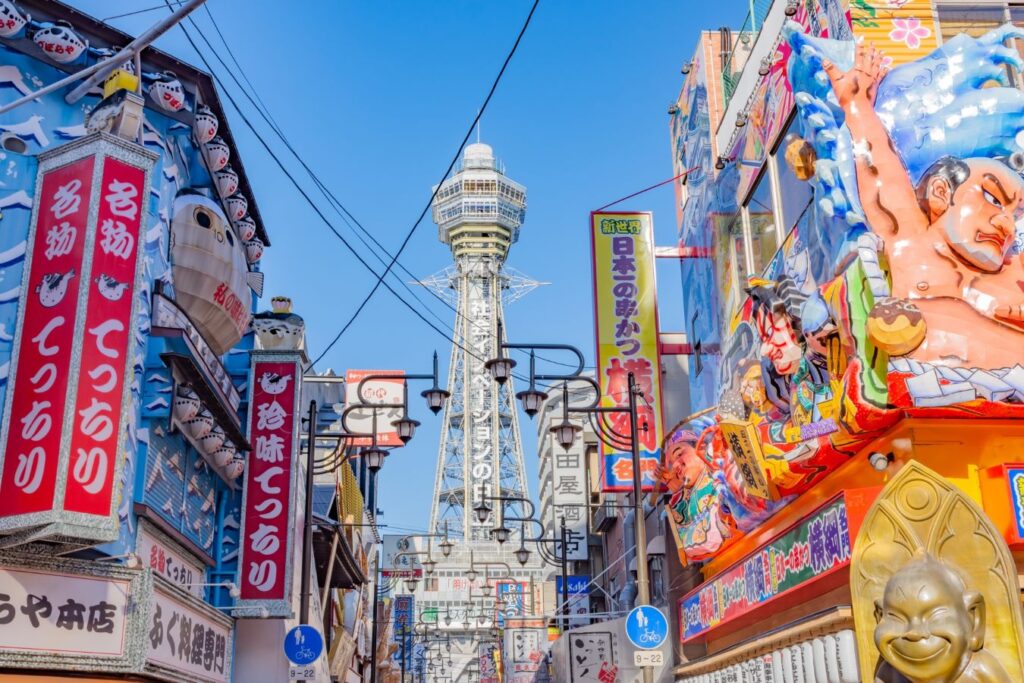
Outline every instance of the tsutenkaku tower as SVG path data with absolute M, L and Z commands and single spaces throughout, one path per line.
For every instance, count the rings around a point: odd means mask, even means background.
M 509 249 L 517 239 L 525 214 L 525 188 L 506 177 L 490 146 L 477 142 L 466 147 L 460 169 L 437 189 L 432 215 L 439 228 L 439 239 L 450 247 L 455 265 L 425 284 L 455 294 L 457 311 L 454 329 L 448 389 L 451 393 L 444 415 L 435 481 L 431 528 L 441 530 L 446 524 L 453 540 L 461 536 L 466 542 L 490 540 L 489 530 L 495 525 L 494 517 L 481 525 L 473 511 L 483 489 L 488 495 L 527 496 L 522 448 L 512 379 L 499 387 L 486 370 L 483 363 L 495 355 L 498 321 L 503 319 L 503 300 L 512 299 L 538 284 L 505 272 L 504 265 Z

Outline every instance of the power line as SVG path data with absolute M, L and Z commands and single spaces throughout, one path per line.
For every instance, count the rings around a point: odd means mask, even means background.
M 274 119 L 265 103 L 261 104 L 258 92 L 233 52 L 210 9 L 204 5 L 205 10 L 215 30 L 239 74 L 252 91 L 252 95 L 248 92 L 214 48 L 200 27 L 190 18 L 189 20 L 213 55 L 229 75 L 241 92 L 297 160 L 331 204 L 335 211 L 349 227 L 364 246 L 384 265 L 384 260 L 353 227 L 353 223 L 379 250 L 392 259 L 392 263 L 414 280 L 418 282 L 420 278 L 410 271 L 377 240 L 372 233 L 365 228 L 309 166 L 288 140 L 280 126 Z M 428 293 L 469 324 L 478 328 L 483 328 L 480 324 L 469 319 L 445 299 L 431 289 L 427 288 Z M 411 296 L 443 325 L 448 323 L 426 305 L 415 292 L 400 278 L 396 278 L 399 283 Z M 538 355 L 539 360 L 567 367 L 576 367 L 574 364 Z M 318 362 L 326 353 L 329 347 L 314 362 Z M 516 349 L 521 353 L 526 354 L 526 350 Z M 488 331 L 488 336 L 493 336 L 492 332 Z
M 530 10 L 515 40 L 472 123 L 471 123 L 440 181 L 434 189 L 429 200 L 422 210 L 418 218 L 408 232 L 386 268 L 357 310 L 330 344 L 317 358 L 314 363 L 323 358 L 344 333 L 383 283 L 385 278 L 408 244 L 416 230 L 429 210 L 442 184 L 448 177 L 457 162 L 464 147 L 487 107 L 502 77 L 517 49 L 531 21 L 536 9 L 539 4 L 539 0 L 534 0 Z
M 242 120 L 300 194 L 326 225 L 365 268 L 378 277 L 377 286 L 382 285 L 420 319 L 453 345 L 463 350 L 476 360 L 485 361 L 471 350 L 466 348 L 429 320 L 414 306 L 407 301 L 384 280 L 384 274 L 379 275 L 337 229 L 289 171 L 264 138 L 256 129 L 199 49 L 188 30 L 183 24 L 179 24 L 188 41 L 218 86 L 223 92 Z M 367 296 L 342 330 L 343 334 L 370 300 Z M 305 369 L 311 368 L 313 363 Z M 318 360 L 325 354 L 321 354 Z

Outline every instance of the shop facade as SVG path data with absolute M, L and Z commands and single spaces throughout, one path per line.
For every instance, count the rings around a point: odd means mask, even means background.
M 1019 36 L 1017 9 L 995 2 L 976 9 L 926 2 L 777 1 L 754 4 L 742 31 L 703 32 L 669 115 L 675 173 L 689 172 L 677 187 L 681 277 L 690 347 L 690 393 L 694 411 L 714 409 L 668 436 L 663 482 L 680 562 L 700 569 L 701 582 L 678 600 L 677 681 L 873 681 L 877 671 L 923 680 L 952 680 L 982 670 L 1022 679 L 1020 464 L 1024 362 L 1022 234 L 1017 224 L 1024 152 L 1005 113 L 1020 99 Z M 929 623 L 925 611 L 940 605 L 962 616 L 957 655 L 939 656 L 900 623 Z M 912 586 L 922 598 L 903 605 L 896 596 Z

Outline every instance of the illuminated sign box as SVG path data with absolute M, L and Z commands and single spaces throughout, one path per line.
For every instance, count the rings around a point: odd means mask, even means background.
M 678 609 L 681 642 L 686 642 L 700 638 L 725 625 L 732 624 L 734 628 L 752 622 L 766 606 L 782 609 L 776 601 L 794 596 L 798 590 L 800 602 L 827 591 L 843 582 L 825 581 L 849 566 L 854 541 L 861 521 L 876 492 L 870 488 L 871 495 L 851 495 L 862 490 L 846 491 L 818 508 L 742 560 L 707 581 L 680 599 Z

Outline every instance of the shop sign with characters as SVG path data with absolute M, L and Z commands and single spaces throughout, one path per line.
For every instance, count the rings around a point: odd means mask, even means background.
M 615 440 L 615 448 L 602 444 L 604 459 L 602 474 L 603 490 L 611 492 L 632 490 L 633 468 L 628 437 L 630 431 L 628 376 L 632 374 L 640 390 L 636 403 L 642 486 L 646 492 L 655 484 L 655 471 L 661 457 L 661 382 L 654 263 L 653 230 L 650 213 L 595 213 L 591 215 L 591 235 L 598 369 L 597 380 L 602 391 L 601 407 L 623 409 L 606 415 L 616 434 L 625 436 Z

